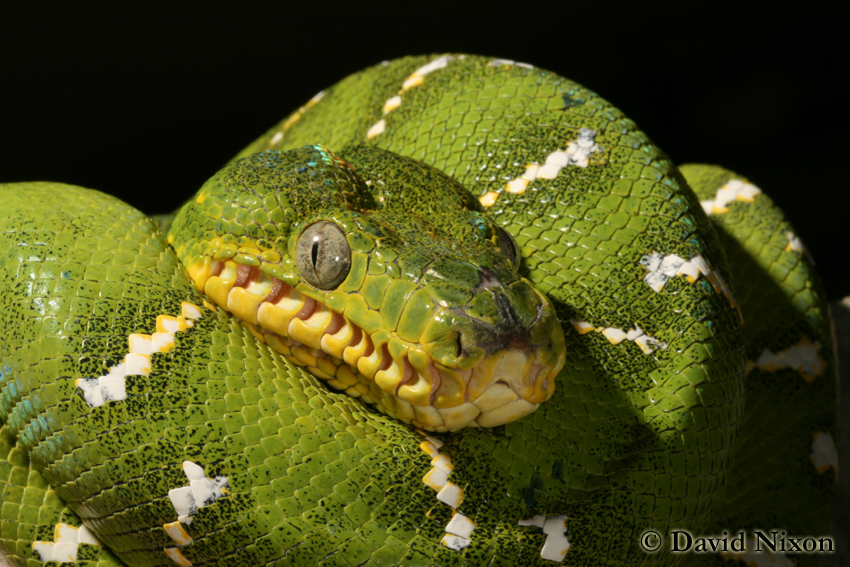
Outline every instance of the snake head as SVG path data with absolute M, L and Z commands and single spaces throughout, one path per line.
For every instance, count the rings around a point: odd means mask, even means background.
M 431 431 L 453 431 L 469 426 L 493 427 L 525 416 L 554 394 L 555 378 L 565 362 L 564 335 L 549 299 L 518 275 L 520 252 L 512 237 L 479 209 L 478 203 L 463 187 L 433 168 L 376 148 L 356 147 L 338 157 L 320 145 L 285 152 L 269 151 L 234 161 L 208 181 L 175 218 L 168 238 L 196 286 L 220 307 L 238 317 L 259 340 L 329 384 L 405 422 Z

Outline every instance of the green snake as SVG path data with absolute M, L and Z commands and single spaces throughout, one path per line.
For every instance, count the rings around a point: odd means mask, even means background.
M 837 469 L 836 378 L 829 315 L 812 260 L 788 222 L 761 189 L 742 176 L 715 166 L 675 166 L 628 118 L 598 95 L 553 73 L 510 61 L 472 55 L 407 57 L 368 68 L 325 90 L 238 154 L 175 214 L 152 219 L 107 194 L 52 182 L 0 185 L 0 493 L 0 549 L 13 565 L 299 566 L 418 565 L 459 566 L 557 565 L 762 565 L 749 547 L 746 553 L 671 553 L 667 533 L 681 529 L 700 535 L 778 528 L 795 535 L 825 535 Z M 766 558 L 778 565 L 811 565 L 817 556 L 779 552 Z M 665 545 L 654 554 L 641 545 L 649 529 L 661 534 Z

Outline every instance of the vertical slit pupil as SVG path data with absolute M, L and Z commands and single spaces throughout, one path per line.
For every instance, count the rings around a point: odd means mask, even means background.
M 318 251 L 319 245 L 318 238 L 314 238 L 312 245 L 311 254 L 311 258 L 314 269 L 316 268 L 317 264 Z

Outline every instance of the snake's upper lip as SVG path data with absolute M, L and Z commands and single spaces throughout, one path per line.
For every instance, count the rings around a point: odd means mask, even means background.
M 255 336 L 297 364 L 303 366 L 333 387 L 377 405 L 382 411 L 424 429 L 440 431 L 457 430 L 470 425 L 490 427 L 510 422 L 534 410 L 554 393 L 554 379 L 564 362 L 563 348 L 552 356 L 552 344 L 532 345 L 525 339 L 505 340 L 503 347 L 480 357 L 474 365 L 463 368 L 446 366 L 434 360 L 422 345 L 410 343 L 387 331 L 367 332 L 344 316 L 254 267 L 228 262 L 214 262 L 203 281 L 194 280 L 213 301 L 247 323 Z

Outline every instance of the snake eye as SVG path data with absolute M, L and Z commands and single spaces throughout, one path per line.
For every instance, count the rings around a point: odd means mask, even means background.
M 502 254 L 508 258 L 515 268 L 519 268 L 521 258 L 519 248 L 513 236 L 501 227 L 497 227 L 497 231 L 499 238 L 499 248 Z
M 296 264 L 303 278 L 310 284 L 319 289 L 332 289 L 341 283 L 349 271 L 351 260 L 351 251 L 344 233 L 335 223 L 323 221 L 312 224 L 303 231 L 296 245 Z

